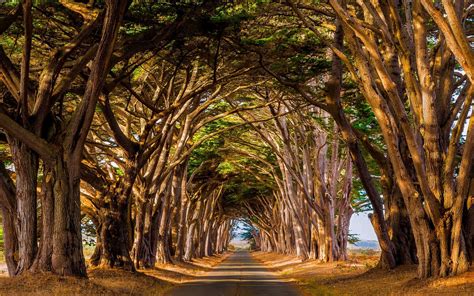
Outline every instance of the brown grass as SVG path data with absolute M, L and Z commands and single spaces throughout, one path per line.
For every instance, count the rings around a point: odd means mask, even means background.
M 88 270 L 88 279 L 81 279 L 69 277 L 60 277 L 49 274 L 31 275 L 27 275 L 11 278 L 0 276 L 0 295 L 46 295 L 51 296 L 88 295 L 165 295 L 168 290 L 178 283 L 185 282 L 202 273 L 208 270 L 226 258 L 228 254 L 215 256 L 194 260 L 190 263 L 178 263 L 175 265 L 159 265 L 153 269 L 145 270 L 135 273 L 118 270 L 93 268 Z
M 278 272 L 282 276 L 292 280 L 296 283 L 304 295 L 362 295 L 366 296 L 373 295 L 474 295 L 474 270 L 458 276 L 448 278 L 431 280 L 420 280 L 416 278 L 416 266 L 401 267 L 391 271 L 382 270 L 375 268 L 378 259 L 377 255 L 366 255 L 358 253 L 351 254 L 351 259 L 347 262 L 319 263 L 313 260 L 302 262 L 291 256 L 254 252 L 253 256 L 273 270 Z

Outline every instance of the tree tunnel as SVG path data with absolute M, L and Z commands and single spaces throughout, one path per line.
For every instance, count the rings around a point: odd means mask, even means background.
M 466 26 L 473 10 L 467 2 L 440 1 L 435 9 L 432 1 L 422 0 L 404 7 L 397 1 L 331 1 L 327 3 L 291 1 L 133 1 L 121 0 L 87 1 L 23 1 L 0 1 L 0 205 L 6 262 L 10 276 L 47 271 L 57 275 L 87 277 L 87 266 L 122 269 L 130 271 L 207 256 L 228 250 L 236 220 L 245 223 L 252 246 L 266 252 L 275 252 L 327 262 L 346 259 L 351 215 L 362 210 L 368 212 L 381 249 L 379 266 L 388 269 L 417 263 L 419 278 L 454 275 L 467 271 L 474 259 L 474 175 L 473 56 Z M 91 245 L 94 253 L 85 260 L 84 246 Z

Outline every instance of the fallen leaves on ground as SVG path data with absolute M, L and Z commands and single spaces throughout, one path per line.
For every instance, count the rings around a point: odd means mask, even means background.
M 282 276 L 295 282 L 304 295 L 426 295 L 474 295 L 474 269 L 458 276 L 438 279 L 421 280 L 416 277 L 416 266 L 403 266 L 390 271 L 375 268 L 379 256 L 371 256 L 358 253 L 351 254 L 350 260 L 342 262 L 322 263 L 315 260 L 309 260 L 302 262 L 294 256 L 271 253 L 254 252 L 253 257 L 262 262 L 270 269 L 277 272 Z
M 0 295 L 26 295 L 41 296 L 46 295 L 51 296 L 84 295 L 165 295 L 167 291 L 178 283 L 186 282 L 207 271 L 218 264 L 228 256 L 228 254 L 223 254 L 194 260 L 188 263 L 182 263 L 159 265 L 152 269 L 142 270 L 138 272 L 134 273 L 116 269 L 112 269 L 92 268 L 88 270 L 88 279 L 69 277 L 61 277 L 50 274 L 28 274 L 12 278 L 0 276 Z

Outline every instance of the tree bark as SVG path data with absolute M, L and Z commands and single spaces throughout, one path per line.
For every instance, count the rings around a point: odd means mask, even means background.
M 19 248 L 19 260 L 16 274 L 21 274 L 29 269 L 33 265 L 37 250 L 37 193 L 36 195 L 37 185 L 38 159 L 35 153 L 24 144 L 15 139 L 11 138 L 9 139 L 12 156 L 15 165 L 16 179 L 16 191 L 17 207 L 18 223 L 17 228 Z
M 49 169 L 45 165 L 44 168 L 41 195 L 41 235 L 39 245 L 39 250 L 30 271 L 35 272 L 41 271 L 42 272 L 49 272 L 52 268 L 52 253 L 53 247 L 52 243 L 53 239 L 54 211 L 54 199 L 53 192 L 52 175 Z
M 99 216 L 101 227 L 100 233 L 101 249 L 100 259 L 98 263 L 99 266 L 111 268 L 121 268 L 130 271 L 135 271 L 134 265 L 129 253 L 131 245 L 130 238 L 131 229 L 130 218 L 130 207 L 129 198 L 124 199 L 122 195 L 123 187 L 119 184 L 114 184 L 103 198 L 105 204 L 101 207 Z
M 15 220 L 13 214 L 8 210 L 5 207 L 1 206 L 3 223 L 3 230 L 4 252 L 5 260 L 7 267 L 9 275 L 11 276 L 15 275 L 17 270 L 19 257 L 18 242 L 15 226 Z

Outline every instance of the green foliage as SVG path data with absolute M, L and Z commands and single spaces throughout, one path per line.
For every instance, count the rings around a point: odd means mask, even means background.
M 213 137 L 204 142 L 195 149 L 193 151 L 190 156 L 189 163 L 189 173 L 192 173 L 196 169 L 203 163 L 212 159 L 221 159 L 219 149 L 223 147 L 224 143 L 224 136 L 221 134 Z M 223 119 L 220 119 L 209 123 L 199 130 L 194 137 L 193 141 L 198 141 L 202 138 L 208 135 L 216 132 L 224 128 L 228 127 L 232 125 L 232 123 Z
M 351 232 L 348 236 L 348 242 L 351 244 L 355 244 L 360 241 L 360 239 L 358 235 L 356 234 L 351 234 Z

